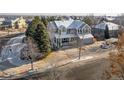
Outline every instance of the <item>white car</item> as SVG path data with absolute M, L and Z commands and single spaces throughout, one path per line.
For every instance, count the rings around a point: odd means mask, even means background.
M 106 43 L 102 43 L 102 45 L 99 46 L 103 49 L 107 49 L 110 48 L 110 44 L 108 44 L 105 42 Z

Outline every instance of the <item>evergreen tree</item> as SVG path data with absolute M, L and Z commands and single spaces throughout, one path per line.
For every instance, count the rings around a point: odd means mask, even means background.
M 27 29 L 25 35 L 26 33 L 26 37 L 27 36 L 33 37 L 33 34 L 35 30 L 32 24 L 33 23 L 30 23 Z
M 28 27 L 28 28 L 26 32 L 26 36 L 32 37 L 36 43 L 41 53 L 44 53 L 42 54 L 47 55 L 51 50 L 51 48 L 49 36 L 46 30 L 46 27 L 42 22 L 41 20 L 37 15 Z
M 34 19 L 29 25 L 26 31 L 26 36 L 34 37 L 33 36 L 33 35 L 38 24 L 41 22 L 39 17 L 37 16 L 35 17 L 34 18 Z
M 48 21 L 55 21 L 55 17 L 53 16 L 49 16 L 48 19 Z
M 48 20 L 45 18 L 41 18 L 41 20 L 45 26 L 46 28 L 48 24 Z
M 33 21 L 32 21 L 35 25 L 35 23 L 38 24 L 42 21 L 40 20 L 39 16 L 35 16 Z
M 39 49 L 43 54 L 47 55 L 51 50 L 50 41 L 49 36 L 43 23 L 41 23 L 37 25 L 37 28 L 34 34 L 34 38 L 37 43 Z
M 95 24 L 95 20 L 90 16 L 85 16 L 87 17 L 84 17 L 83 21 L 89 25 L 90 26 Z

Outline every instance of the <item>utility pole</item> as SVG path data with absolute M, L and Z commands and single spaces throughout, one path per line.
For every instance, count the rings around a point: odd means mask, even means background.
M 78 43 L 77 44 L 79 48 L 79 60 L 81 56 L 81 45 L 79 44 L 83 41 L 80 40 L 80 38 L 78 38 L 78 41 L 77 41 Z M 81 42 L 80 41 L 81 41 Z
M 79 52 L 79 59 L 80 61 L 81 54 L 81 50 L 82 48 L 81 47 L 83 44 L 84 35 L 83 35 L 79 37 L 78 40 Z
M 80 61 L 81 51 L 81 45 L 79 48 L 79 59 Z

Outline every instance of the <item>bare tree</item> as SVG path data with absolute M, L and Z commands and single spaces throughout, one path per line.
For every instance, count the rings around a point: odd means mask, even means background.
M 9 28 L 5 28 L 5 30 L 7 31 L 8 37 L 10 35 L 10 31 Z
M 38 52 L 38 48 L 37 48 L 35 43 L 34 45 L 34 42 L 32 38 L 28 37 L 27 38 L 27 57 L 28 59 L 31 63 L 31 70 L 35 70 L 34 69 L 33 61 L 35 61 L 35 53 Z

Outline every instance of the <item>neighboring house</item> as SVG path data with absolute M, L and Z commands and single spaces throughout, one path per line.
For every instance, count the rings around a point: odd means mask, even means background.
M 1 24 L 2 26 L 8 28 L 6 27 L 10 28 L 14 28 L 19 29 L 27 27 L 27 25 L 25 19 L 22 18 L 24 17 L 19 17 L 21 18 L 9 19 L 5 19 L 3 23 Z
M 12 20 L 12 27 L 17 28 L 15 29 L 19 29 L 27 27 L 26 20 L 22 18 L 24 17 L 19 17 L 21 18 L 18 18 L 14 20 Z
M 78 39 L 82 41 L 78 42 L 81 44 L 88 44 L 93 43 L 93 35 L 91 34 L 91 30 L 90 26 L 86 24 L 86 23 L 79 20 L 75 20 L 69 19 L 70 20 L 56 21 L 50 22 L 48 25 L 48 31 L 50 36 L 51 42 L 53 48 L 60 48 L 66 46 L 70 46 L 77 45 L 77 43 Z
M 3 30 L 4 29 L 2 25 L 5 20 L 5 18 L 0 18 L 0 30 Z
M 2 25 L 2 24 L 5 20 L 5 18 L 0 18 L 0 25 Z
M 5 30 L 7 28 L 11 28 L 12 27 L 11 24 L 11 20 L 7 19 L 6 19 L 2 22 L 1 27 L 1 29 Z
M 101 22 L 93 27 L 92 29 L 92 33 L 96 39 L 97 37 L 98 40 L 102 40 L 107 39 L 113 37 L 117 37 L 118 35 L 119 29 L 119 25 L 116 24 L 111 22 L 101 21 L 103 22 Z

